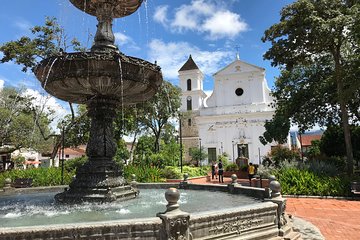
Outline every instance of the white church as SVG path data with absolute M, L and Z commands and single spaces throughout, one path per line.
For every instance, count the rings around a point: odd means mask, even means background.
M 221 155 L 226 153 L 229 158 L 230 162 L 235 161 L 239 157 L 247 157 L 251 163 L 257 164 L 261 163 L 262 159 L 271 149 L 270 144 L 264 146 L 259 140 L 259 136 L 261 136 L 265 130 L 264 125 L 265 121 L 271 119 L 274 113 L 274 109 L 270 105 L 273 101 L 265 77 L 265 69 L 245 62 L 237 59 L 214 74 L 214 88 L 212 93 L 209 97 L 204 93 L 203 86 L 204 76 L 190 55 L 186 63 L 180 68 L 179 72 L 180 87 L 182 91 L 181 99 L 182 103 L 180 110 L 182 115 L 181 127 L 182 131 L 182 141 L 185 154 L 185 161 L 190 160 L 189 152 L 191 148 L 201 148 L 208 153 L 207 159 L 204 159 L 201 164 L 207 164 L 217 160 L 217 156 Z

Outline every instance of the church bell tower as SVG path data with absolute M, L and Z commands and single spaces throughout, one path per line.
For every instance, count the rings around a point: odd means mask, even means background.
M 192 158 L 188 155 L 191 148 L 199 148 L 200 140 L 201 136 L 199 136 L 198 125 L 196 119 L 199 115 L 199 111 L 204 105 L 204 100 L 206 96 L 203 90 L 203 82 L 204 76 L 190 55 L 188 59 L 178 72 L 179 73 L 180 87 L 182 92 L 181 97 L 181 106 L 180 111 L 182 116 L 181 120 L 183 147 L 185 154 L 185 161 L 188 161 Z

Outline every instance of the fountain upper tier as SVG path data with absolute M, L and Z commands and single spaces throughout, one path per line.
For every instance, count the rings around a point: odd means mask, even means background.
M 112 8 L 111 12 L 109 16 L 109 17 L 114 18 L 118 18 L 122 17 L 127 16 L 135 12 L 140 6 L 143 1 L 144 0 L 70 0 L 71 3 L 76 7 L 82 11 L 94 16 L 98 16 L 98 12 L 99 6 L 106 4 L 104 3 L 108 4 L 113 7 Z
M 138 58 L 127 56 L 116 51 L 97 53 L 99 52 L 82 52 L 65 54 L 48 58 L 42 61 L 35 70 L 35 75 L 41 82 L 43 88 L 50 94 L 60 99 L 74 103 L 84 104 L 94 97 L 106 98 L 118 101 L 125 105 L 146 101 L 152 97 L 162 82 L 162 75 L 159 66 Z

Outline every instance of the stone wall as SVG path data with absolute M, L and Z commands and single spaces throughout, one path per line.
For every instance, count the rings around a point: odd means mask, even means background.
M 278 228 L 275 222 L 277 205 L 269 202 L 270 203 L 260 203 L 242 207 L 235 208 L 228 210 L 224 210 L 209 212 L 200 216 L 192 216 L 190 219 L 190 231 L 194 239 L 267 239 L 278 236 Z
M 38 226 L 15 228 L 0 228 L 0 239 L 9 240 L 22 240 L 45 239 L 61 240 L 78 239 L 94 240 L 103 239 L 122 239 L 126 240 L 135 239 L 152 240 L 159 239 L 159 231 L 161 224 L 161 220 L 158 218 L 148 218 L 146 219 L 136 219 L 116 221 L 89 223 L 77 223 L 74 227 L 74 224 L 51 225 L 47 226 Z

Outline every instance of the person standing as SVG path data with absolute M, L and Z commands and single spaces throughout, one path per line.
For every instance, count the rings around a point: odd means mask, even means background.
M 219 182 L 220 183 L 224 183 L 223 176 L 223 165 L 221 160 L 219 160 L 218 167 Z
M 214 161 L 211 166 L 212 178 L 213 180 L 214 178 L 214 177 L 216 174 L 216 164 Z
M 248 176 L 250 184 L 251 187 L 251 179 L 254 177 L 255 173 L 255 167 L 250 161 L 248 168 Z

